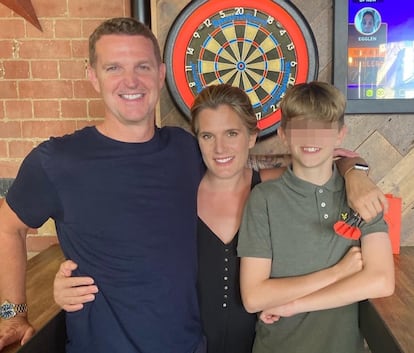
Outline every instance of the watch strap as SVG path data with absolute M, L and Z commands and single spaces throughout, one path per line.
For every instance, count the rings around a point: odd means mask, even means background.
M 12 303 L 7 300 L 0 305 L 0 318 L 1 318 L 6 320 L 14 317 L 18 314 L 27 312 L 28 308 L 26 303 L 16 304 Z
M 25 303 L 21 304 L 14 304 L 14 309 L 16 313 L 23 313 L 27 312 L 27 304 Z

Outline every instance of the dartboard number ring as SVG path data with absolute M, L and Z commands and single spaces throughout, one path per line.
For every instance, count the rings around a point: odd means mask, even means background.
M 164 60 L 167 66 L 167 84 L 174 101 L 186 117 L 190 119 L 190 108 L 196 95 L 205 87 L 211 84 L 229 83 L 245 90 L 253 104 L 259 127 L 259 136 L 270 134 L 276 130 L 280 122 L 279 103 L 287 88 L 297 83 L 312 80 L 317 77 L 318 64 L 316 44 L 310 27 L 299 11 L 287 1 L 257 0 L 202 0 L 192 2 L 180 13 L 168 34 L 164 54 Z

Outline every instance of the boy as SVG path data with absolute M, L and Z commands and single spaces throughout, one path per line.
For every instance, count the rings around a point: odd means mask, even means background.
M 259 184 L 252 192 L 247 203 L 239 236 L 238 254 L 241 258 L 241 293 L 246 310 L 250 312 L 262 312 L 257 327 L 253 353 L 279 352 L 288 353 L 349 353 L 363 351 L 363 341 L 358 328 L 358 301 L 366 299 L 391 295 L 394 289 L 394 277 L 392 253 L 386 225 L 381 214 L 369 223 L 361 223 L 361 240 L 353 240 L 336 234 L 333 227 L 337 221 L 352 217 L 354 213 L 347 204 L 343 178 L 338 173 L 333 162 L 333 151 L 343 140 L 346 130 L 344 123 L 345 99 L 341 92 L 327 83 L 313 82 L 296 85 L 289 90 L 281 103 L 282 121 L 278 133 L 291 152 L 292 164 L 280 179 Z

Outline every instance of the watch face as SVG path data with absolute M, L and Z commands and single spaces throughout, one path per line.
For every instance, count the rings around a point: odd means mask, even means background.
M 9 319 L 15 316 L 16 314 L 14 310 L 13 305 L 7 302 L 6 302 L 0 306 L 0 317 L 4 319 Z
M 174 23 L 167 38 L 164 57 L 167 67 L 167 83 L 171 94 L 176 103 L 185 116 L 190 120 L 190 108 L 196 95 L 205 87 L 212 84 L 228 83 L 241 88 L 248 94 L 253 105 L 258 122 L 259 136 L 268 135 L 276 130 L 280 122 L 279 102 L 288 88 L 296 83 L 309 81 L 316 78 L 318 69 L 317 50 L 311 29 L 299 11 L 291 4 L 285 1 L 257 0 L 203 0 L 192 2 L 183 10 Z

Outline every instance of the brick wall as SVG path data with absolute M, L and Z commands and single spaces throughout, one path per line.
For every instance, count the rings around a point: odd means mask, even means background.
M 86 69 L 88 53 L 87 39 L 91 31 L 103 20 L 110 17 L 130 15 L 130 0 L 31 0 L 43 31 L 41 31 L 0 2 L 0 197 L 4 196 L 23 159 L 32 148 L 51 136 L 59 136 L 98 122 L 103 115 L 103 108 L 99 98 L 86 78 Z M 37 233 L 48 236 L 54 233 L 54 227 L 48 223 Z M 43 238 L 37 242 L 28 241 L 29 250 L 39 250 L 39 245 L 47 239 Z
M 87 49 L 87 38 L 93 28 L 106 17 L 130 15 L 130 0 L 31 0 L 42 28 L 42 32 L 4 5 L 0 5 L 0 178 L 11 178 L 15 176 L 22 159 L 34 146 L 50 136 L 57 136 L 94 123 L 102 116 L 102 107 L 94 90 L 86 79 Z

